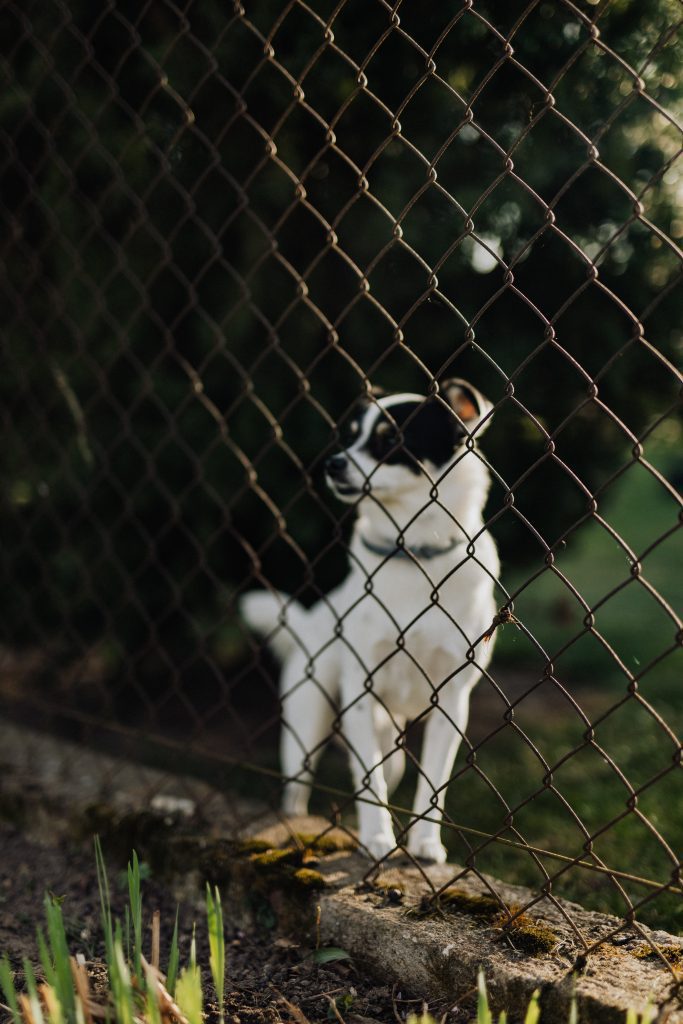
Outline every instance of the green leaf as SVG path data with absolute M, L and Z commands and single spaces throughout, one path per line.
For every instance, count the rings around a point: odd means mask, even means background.
M 351 955 L 346 951 L 337 947 L 324 947 L 314 951 L 311 955 L 311 959 L 318 964 L 324 964 L 332 962 L 351 958 Z
M 335 997 L 331 999 L 328 1007 L 327 1016 L 329 1020 L 338 1020 L 338 1016 L 334 1008 L 342 1014 L 350 1012 L 356 998 L 349 992 Z

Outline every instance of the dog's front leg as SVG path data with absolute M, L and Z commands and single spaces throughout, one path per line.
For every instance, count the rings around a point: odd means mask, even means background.
M 373 858 L 379 860 L 389 854 L 396 846 L 390 813 L 387 808 L 387 787 L 383 769 L 381 748 L 374 719 L 374 707 L 376 699 L 372 693 L 364 689 L 365 674 L 357 664 L 350 663 L 350 658 L 344 666 L 341 690 L 342 696 L 342 729 L 349 752 L 351 770 L 357 798 L 358 823 L 361 848 Z
M 447 715 L 438 705 L 430 714 L 425 727 L 419 776 L 414 805 L 414 814 L 417 819 L 411 826 L 408 835 L 407 850 L 415 857 L 437 863 L 445 863 L 448 854 L 440 840 L 441 822 L 447 784 L 451 776 L 456 755 L 468 719 L 470 687 L 463 687 L 458 694 L 454 704 L 449 707 Z

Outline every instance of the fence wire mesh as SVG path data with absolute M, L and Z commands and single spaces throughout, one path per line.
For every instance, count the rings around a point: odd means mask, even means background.
M 281 712 L 276 663 L 237 613 L 237 597 L 254 588 L 291 595 L 282 605 L 280 634 L 303 653 L 301 683 L 312 702 L 326 650 L 351 651 L 364 679 L 357 698 L 334 705 L 325 739 L 300 754 L 300 780 L 326 748 L 313 780 L 313 809 L 347 829 L 364 807 L 388 806 L 399 850 L 420 867 L 410 833 L 434 819 L 455 865 L 450 883 L 475 872 L 496 895 L 490 873 L 528 884 L 539 901 L 569 896 L 618 915 L 612 931 L 575 937 L 584 953 L 639 921 L 681 929 L 680 725 L 680 448 L 677 293 L 680 276 L 680 130 L 675 122 L 678 3 L 570 2 L 416 4 L 361 0 L 178 4 L 49 2 L 3 5 L 2 195 L 5 337 L 2 530 L 4 571 L 0 697 L 6 714 L 155 767 L 149 793 L 160 788 L 158 769 L 198 776 L 243 799 L 279 802 L 278 733 L 298 730 Z M 341 447 L 363 396 L 370 416 L 382 408 L 370 387 L 419 394 L 442 407 L 450 378 L 466 378 L 491 401 L 490 432 L 476 450 L 466 432 L 453 470 L 406 469 L 428 489 L 411 522 L 392 514 L 391 550 L 362 557 L 349 546 L 356 506 L 337 502 L 325 486 L 323 465 Z M 424 682 L 424 706 L 399 717 L 391 701 L 383 706 L 394 727 L 380 764 L 405 754 L 407 772 L 388 801 L 377 768 L 358 753 L 354 705 L 385 700 L 375 682 L 387 665 L 406 663 Z M 428 553 L 411 546 L 410 527 L 436 506 L 453 517 L 460 561 L 432 579 Z M 493 614 L 471 636 L 439 597 L 475 566 L 489 578 Z M 431 708 L 463 742 L 444 786 L 425 774 L 417 733 Z M 469 530 L 446 501 L 449 473 L 473 461 L 492 482 L 484 516 Z M 439 606 L 460 659 L 431 678 L 410 638 L 431 606 Z M 481 674 L 467 728 L 443 709 L 458 679 Z M 327 632 L 302 637 L 291 611 L 319 603 L 330 611 Z M 379 605 L 384 645 L 367 665 L 359 649 L 356 611 L 374 629 Z M 363 584 L 355 605 L 341 610 L 327 596 L 350 570 Z M 480 552 L 492 534 L 501 555 L 500 575 Z M 390 464 L 411 420 L 378 460 Z M 372 491 L 375 470 L 366 474 L 365 503 L 383 503 Z M 416 785 L 426 805 L 408 810 Z

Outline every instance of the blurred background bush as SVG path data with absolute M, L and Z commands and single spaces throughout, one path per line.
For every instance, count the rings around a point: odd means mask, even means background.
M 664 474 L 681 477 L 679 424 L 669 414 L 679 389 L 670 366 L 681 352 L 676 251 L 668 239 L 681 237 L 679 136 L 663 112 L 681 99 L 676 73 L 674 0 L 632 0 L 452 5 L 430 0 L 400 6 L 400 29 L 385 3 L 351 0 L 341 7 L 325 40 L 332 0 L 287 4 L 261 0 L 234 9 L 212 0 L 188 4 L 36 0 L 0 11 L 7 82 L 0 99 L 3 146 L 1 208 L 4 226 L 2 502 L 4 693 L 27 702 L 36 678 L 61 706 L 180 734 L 264 699 L 262 677 L 232 612 L 233 595 L 254 576 L 311 600 L 342 577 L 348 520 L 326 495 L 318 467 L 338 441 L 337 426 L 368 383 L 423 392 L 442 374 L 470 377 L 500 408 L 482 446 L 495 474 L 488 510 L 518 614 L 541 646 L 507 626 L 496 664 L 529 680 L 552 675 L 615 695 L 652 662 L 659 674 L 649 696 L 673 716 L 675 630 L 661 600 L 678 597 L 676 503 L 669 489 L 634 457 L 635 438 L 643 437 L 646 460 Z M 635 558 L 646 550 L 655 596 L 630 573 Z M 601 41 L 591 40 L 589 20 L 596 17 Z

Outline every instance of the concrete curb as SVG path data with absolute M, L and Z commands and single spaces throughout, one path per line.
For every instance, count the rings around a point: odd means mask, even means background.
M 567 1022 L 572 998 L 575 993 L 581 1022 L 624 1022 L 627 1009 L 644 1010 L 649 1000 L 665 1012 L 667 1024 L 683 1023 L 683 1005 L 677 996 L 675 978 L 667 965 L 648 953 L 647 944 L 636 932 L 620 931 L 617 945 L 608 940 L 577 970 L 583 947 L 561 910 L 565 910 L 590 943 L 615 931 L 622 922 L 615 917 L 588 911 L 569 901 L 541 899 L 527 917 L 557 939 L 551 949 L 530 952 L 516 948 L 515 933 L 507 941 L 496 914 L 479 914 L 477 903 L 489 904 L 493 888 L 509 907 L 526 904 L 534 895 L 529 889 L 470 874 L 458 882 L 456 905 L 443 904 L 443 911 L 425 918 L 419 916 L 420 903 L 433 892 L 424 875 L 436 890 L 448 884 L 458 870 L 456 865 L 430 866 L 422 872 L 401 858 L 392 859 L 387 870 L 375 878 L 372 888 L 362 884 L 368 863 L 357 854 L 344 850 L 321 858 L 318 868 L 328 884 L 315 898 L 320 910 L 320 936 L 323 944 L 341 946 L 377 977 L 444 1005 L 444 1010 L 472 994 L 480 967 L 485 973 L 493 1012 L 503 1010 L 523 1016 L 531 994 L 539 989 L 543 1024 Z M 639 926 L 644 934 L 665 949 L 683 950 L 683 940 Z M 298 832 L 309 834 L 326 823 L 319 819 L 293 819 L 289 824 Z M 286 830 L 281 826 L 262 832 L 258 838 L 277 846 L 286 838 Z M 631 933 L 632 940 L 620 944 Z

